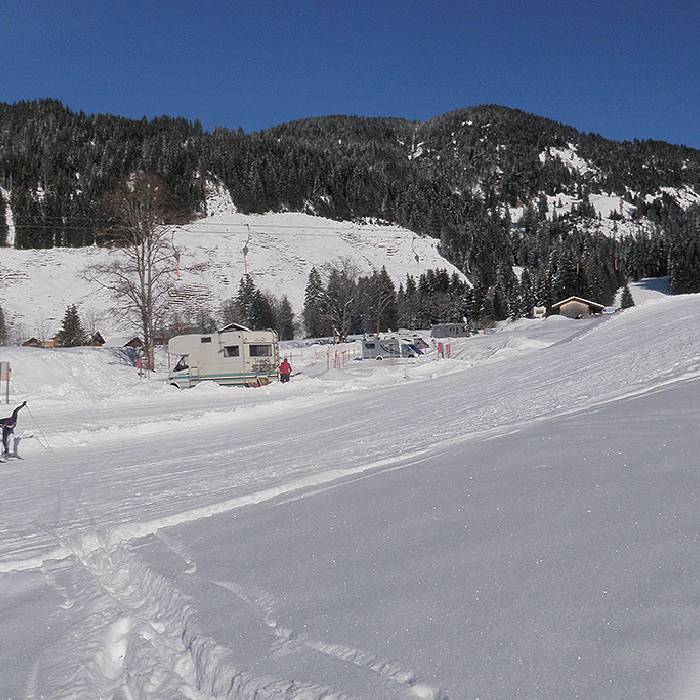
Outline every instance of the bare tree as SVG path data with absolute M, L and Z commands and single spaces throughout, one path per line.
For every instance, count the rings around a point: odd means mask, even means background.
M 94 336 L 100 329 L 99 326 L 104 320 L 104 315 L 98 310 L 94 308 L 81 309 L 82 319 L 86 330 L 90 337 Z
M 91 266 L 86 272 L 86 277 L 112 292 L 116 300 L 117 310 L 136 324 L 143 336 L 148 368 L 153 370 L 155 329 L 162 323 L 167 312 L 168 293 L 175 282 L 178 255 L 172 243 L 172 225 L 178 218 L 169 189 L 156 175 L 138 172 L 122 182 L 118 189 L 108 195 L 103 202 L 110 223 L 102 234 L 113 243 L 112 260 Z
M 48 338 L 52 322 L 44 316 L 42 315 L 35 321 L 34 335 L 41 343 L 45 342 Z
M 9 334 L 10 343 L 16 345 L 20 345 L 28 339 L 28 334 L 26 325 L 22 322 L 12 321 L 9 327 Z

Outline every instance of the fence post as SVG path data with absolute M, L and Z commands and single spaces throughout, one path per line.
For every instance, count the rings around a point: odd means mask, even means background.
M 6 404 L 10 404 L 10 387 L 11 367 L 9 362 L 0 362 L 0 382 L 3 381 L 5 382 L 5 400 Z

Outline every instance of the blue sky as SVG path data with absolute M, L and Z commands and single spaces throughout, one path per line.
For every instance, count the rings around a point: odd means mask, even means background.
M 200 118 L 206 129 L 218 126 L 256 130 L 301 117 L 334 114 L 387 115 L 423 119 L 460 107 L 490 102 L 520 108 L 613 138 L 655 138 L 700 148 L 700 2 L 633 2 L 622 0 L 567 2 L 486 0 L 482 2 L 348 0 L 344 2 L 299 0 L 293 2 L 200 0 L 89 2 L 5 0 L 0 7 L 0 102 L 53 96 L 75 109 L 136 116 L 166 114 Z

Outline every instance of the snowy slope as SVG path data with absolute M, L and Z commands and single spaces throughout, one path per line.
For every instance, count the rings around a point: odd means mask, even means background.
M 629 286 L 635 305 L 640 305 L 649 301 L 658 300 L 671 294 L 670 283 L 669 277 L 661 277 L 657 278 L 643 278 L 635 282 L 631 282 Z M 619 289 L 615 301 L 615 306 L 619 307 L 621 303 L 622 292 L 624 288 Z
M 328 369 L 323 347 L 298 349 L 298 377 L 260 391 L 203 386 L 186 392 L 139 380 L 101 351 L 11 351 L 19 400 L 28 395 L 32 412 L 21 416 L 22 431 L 42 427 L 52 453 L 44 452 L 36 438 L 24 441 L 25 462 L 0 465 L 3 508 L 0 512 L 0 636 L 0 695 L 10 697 L 359 697 L 696 697 L 698 688 L 698 541 L 696 445 L 700 296 L 654 299 L 610 319 L 521 321 L 498 333 L 453 341 L 453 359 L 382 362 L 349 360 L 345 367 Z M 53 394 L 71 366 L 78 369 L 69 383 L 79 388 L 93 374 L 96 396 Z
M 258 287 L 280 296 L 286 294 L 297 314 L 302 310 L 304 290 L 311 267 L 349 257 L 364 275 L 384 265 L 397 284 L 404 281 L 407 273 L 417 275 L 429 269 L 446 268 L 450 273 L 458 271 L 438 253 L 437 240 L 418 237 L 410 231 L 399 227 L 333 221 L 304 214 L 243 215 L 236 213 L 228 193 L 212 184 L 207 202 L 209 217 L 175 230 L 174 242 L 181 254 L 183 273 L 171 301 L 173 308 L 183 311 L 205 309 L 216 313 L 222 302 L 235 296 L 244 268 L 243 248 L 248 247 L 248 268 Z M 82 315 L 98 315 L 100 331 L 106 336 L 125 330 L 124 321 L 108 315 L 113 303 L 108 294 L 83 277 L 84 268 L 113 254 L 96 248 L 82 249 L 22 250 L 0 249 L 0 291 L 3 309 L 24 329 L 23 336 L 52 335 L 59 330 L 66 306 L 75 303 Z

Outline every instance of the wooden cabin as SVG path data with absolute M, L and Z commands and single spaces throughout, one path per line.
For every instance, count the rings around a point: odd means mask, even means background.
M 22 347 L 42 348 L 42 343 L 37 338 L 33 337 L 32 337 L 22 343 Z
M 573 296 L 552 305 L 552 313 L 557 314 L 573 319 L 580 319 L 600 315 L 605 307 L 604 305 L 577 296 Z
M 60 336 L 57 334 L 48 339 L 43 341 L 42 347 L 47 348 L 56 348 L 62 346 L 62 342 Z
M 138 349 L 142 348 L 144 345 L 143 341 L 137 336 L 120 336 L 118 337 L 114 337 L 108 338 L 105 344 L 106 347 L 115 348 L 121 348 L 119 347 Z
M 88 346 L 97 347 L 101 347 L 105 345 L 105 340 L 99 332 L 95 332 L 95 333 L 91 335 L 87 343 Z

